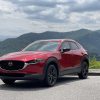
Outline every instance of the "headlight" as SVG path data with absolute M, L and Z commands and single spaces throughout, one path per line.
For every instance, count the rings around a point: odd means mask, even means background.
M 34 59 L 36 60 L 32 60 L 25 62 L 28 64 L 36 64 L 42 62 L 44 62 L 44 59 Z

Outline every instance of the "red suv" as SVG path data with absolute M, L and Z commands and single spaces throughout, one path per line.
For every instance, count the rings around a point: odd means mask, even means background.
M 88 55 L 85 49 L 77 42 L 73 40 L 69 39 L 52 39 L 48 40 L 40 40 L 32 43 L 22 50 L 23 51 L 11 53 L 0 57 L 0 77 L 2 81 L 6 84 L 10 85 L 14 83 L 16 79 L 17 80 L 29 80 L 36 79 L 43 80 L 46 85 L 49 86 L 53 86 L 56 82 L 59 76 L 62 76 L 66 74 L 74 73 L 78 74 L 79 78 L 82 79 L 86 79 L 88 75 L 88 71 L 89 65 Z

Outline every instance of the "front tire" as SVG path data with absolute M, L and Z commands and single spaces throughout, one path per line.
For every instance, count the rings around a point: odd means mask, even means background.
M 11 85 L 16 81 L 14 80 L 2 79 L 3 82 L 7 85 Z
M 82 72 L 78 73 L 79 78 L 82 79 L 87 79 L 88 75 L 88 71 L 89 65 L 88 63 L 84 61 L 81 65 L 81 71 Z
M 45 82 L 45 85 L 50 87 L 54 86 L 57 80 L 58 75 L 57 74 L 57 70 L 55 66 L 56 65 L 49 65 L 46 71 L 44 82 Z

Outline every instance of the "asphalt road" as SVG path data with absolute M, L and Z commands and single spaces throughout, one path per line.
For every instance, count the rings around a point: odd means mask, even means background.
M 66 76 L 61 78 L 60 78 L 57 83 L 56 86 L 55 86 L 51 88 L 44 87 L 43 83 L 35 81 L 31 82 L 32 81 L 18 81 L 12 86 L 6 86 L 1 80 L 0 83 L 0 100 L 100 100 L 100 76 L 89 76 L 88 79 L 84 80 L 79 80 L 77 77 L 73 76 Z

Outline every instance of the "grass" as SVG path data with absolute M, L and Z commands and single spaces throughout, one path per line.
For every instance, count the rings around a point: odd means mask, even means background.
M 90 59 L 90 67 L 88 68 L 93 69 L 100 69 L 100 61 L 97 61 L 95 57 L 94 57 Z
M 100 61 L 96 61 L 94 62 L 90 62 L 90 69 L 100 69 Z

